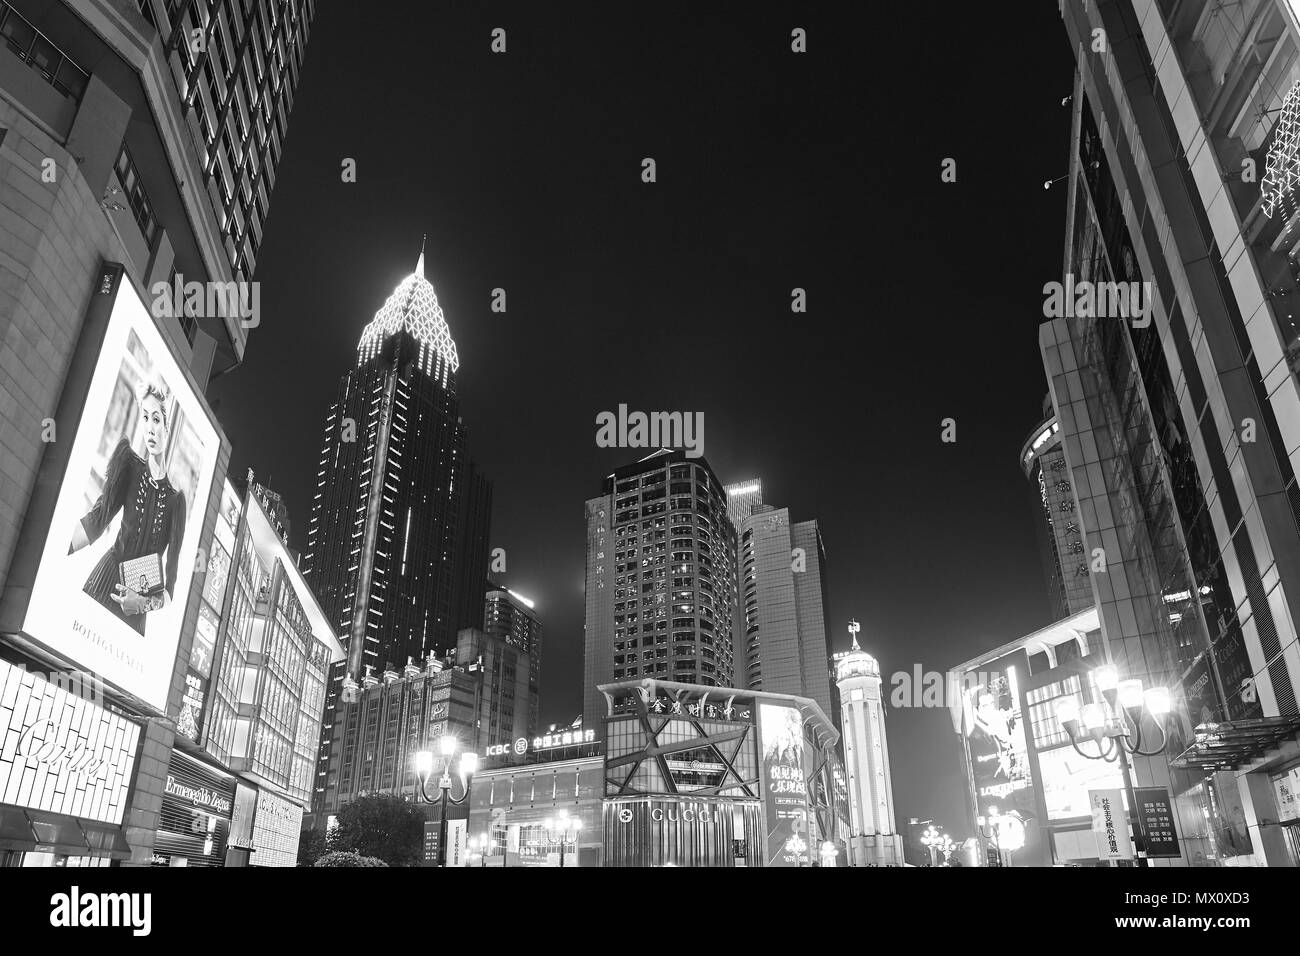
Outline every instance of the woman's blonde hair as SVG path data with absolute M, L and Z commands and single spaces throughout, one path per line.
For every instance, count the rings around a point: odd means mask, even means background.
M 137 390 L 137 401 L 141 406 L 145 400 L 151 397 L 156 398 L 160 403 L 164 424 L 169 427 L 167 408 L 170 394 L 166 386 L 160 381 L 149 381 L 141 385 Z

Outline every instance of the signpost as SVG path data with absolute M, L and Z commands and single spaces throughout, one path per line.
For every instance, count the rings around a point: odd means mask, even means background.
M 1142 830 L 1146 839 L 1146 856 L 1151 857 L 1177 857 L 1181 855 L 1170 798 L 1167 790 L 1163 788 L 1136 788 L 1135 794 Z

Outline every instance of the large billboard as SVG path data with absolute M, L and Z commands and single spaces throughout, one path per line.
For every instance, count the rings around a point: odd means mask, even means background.
M 984 682 L 966 689 L 964 700 L 964 727 L 979 815 L 990 816 L 990 808 L 996 806 L 1003 812 L 1018 810 L 1028 816 L 1035 811 L 1035 801 L 1016 668 L 1008 665 L 1003 672 L 993 672 L 986 676 Z
M 1117 764 L 1081 755 L 1069 746 L 1038 752 L 1038 764 L 1041 777 L 1040 784 L 1049 820 L 1058 821 L 1088 817 L 1092 812 L 1089 795 L 1090 790 L 1123 789 L 1123 776 Z M 1089 740 L 1082 746 L 1092 748 L 1094 744 Z
M 94 296 L 110 298 L 109 319 L 73 436 L 56 435 L 56 441 L 72 441 L 22 625 L 25 633 L 51 650 L 161 711 L 165 708 L 193 573 L 205 565 L 198 551 L 203 519 L 212 485 L 220 441 L 215 426 L 136 292 L 117 266 L 105 264 Z
M 759 729 L 762 752 L 762 768 L 767 830 L 766 866 L 788 867 L 810 865 L 809 805 L 807 784 L 810 756 L 803 732 L 803 718 L 797 707 L 762 702 L 759 706 Z

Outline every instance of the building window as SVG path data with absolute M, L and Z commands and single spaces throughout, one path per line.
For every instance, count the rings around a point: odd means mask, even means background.
M 137 169 L 124 142 L 116 164 L 116 172 L 122 187 L 124 195 L 145 240 L 147 246 L 152 249 L 157 223 Z
M 87 85 L 88 74 L 69 59 L 41 33 L 7 3 L 0 2 L 0 35 L 11 50 L 62 94 L 75 101 L 79 101 Z

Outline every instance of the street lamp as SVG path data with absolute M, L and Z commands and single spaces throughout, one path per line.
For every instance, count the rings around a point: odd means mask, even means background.
M 1076 752 L 1089 759 L 1120 763 L 1135 843 L 1141 852 L 1145 852 L 1146 842 L 1137 808 L 1128 758 L 1130 754 L 1151 757 L 1163 752 L 1168 742 L 1163 719 L 1170 711 L 1169 690 L 1163 686 L 1144 689 L 1141 679 L 1120 680 L 1117 668 L 1112 664 L 1104 664 L 1091 671 L 1092 681 L 1102 693 L 1104 703 L 1090 702 L 1081 707 L 1073 695 L 1058 700 L 1056 711 L 1057 720 L 1066 731 Z M 1143 716 L 1149 713 L 1160 734 L 1160 744 L 1152 750 L 1143 750 Z M 1078 744 L 1084 737 L 1090 737 L 1098 751 L 1097 756 L 1086 752 Z M 1135 861 L 1137 866 L 1148 867 L 1145 856 L 1138 856 Z
M 956 846 L 949 834 L 942 834 L 939 849 L 944 855 L 944 866 L 950 865 L 950 861 L 951 855 Z
M 561 869 L 565 866 L 566 847 L 571 843 L 576 849 L 578 836 L 582 826 L 581 818 L 570 816 L 567 809 L 560 809 L 556 818 L 547 818 L 544 823 L 550 842 L 559 844 L 561 848 L 560 861 Z
M 422 801 L 431 805 L 437 801 L 440 805 L 438 866 L 446 867 L 447 831 L 447 808 L 449 803 L 458 806 L 467 804 L 473 777 L 477 769 L 478 755 L 468 751 L 460 755 L 457 772 L 461 782 L 462 794 L 459 798 L 451 797 L 451 768 L 458 744 L 454 736 L 445 733 L 440 740 L 440 749 L 443 759 L 443 771 L 439 781 L 440 798 L 436 800 L 428 795 L 427 786 L 434 767 L 434 755 L 429 751 L 420 751 L 415 756 L 415 763 L 419 784 L 419 796 Z
M 929 849 L 931 861 L 931 866 L 937 866 L 937 853 L 939 848 L 942 844 L 942 837 L 939 830 L 935 826 L 931 825 L 923 832 L 920 842 Z
M 491 840 L 489 834 L 485 832 L 483 834 L 470 837 L 467 842 L 467 846 L 471 852 L 470 856 L 471 861 L 476 855 L 480 861 L 480 867 L 486 867 L 486 858 L 491 849 Z
M 824 867 L 834 867 L 836 862 L 837 851 L 834 843 L 828 840 L 823 842 L 820 848 L 821 858 L 821 865 Z

